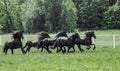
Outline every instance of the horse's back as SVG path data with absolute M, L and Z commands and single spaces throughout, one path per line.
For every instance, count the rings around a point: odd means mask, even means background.
M 58 38 L 57 38 L 55 42 L 60 45 L 64 45 L 68 39 L 67 37 L 60 37 Z
M 42 40 L 43 42 L 43 44 L 48 45 L 52 45 L 56 40 L 56 38 L 46 38 Z

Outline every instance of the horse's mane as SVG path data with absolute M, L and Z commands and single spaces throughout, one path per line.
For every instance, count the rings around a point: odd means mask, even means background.
M 80 38 L 78 33 L 75 33 L 73 34 L 67 38 L 71 40 L 72 40 L 76 38 L 77 35 L 77 38 Z
M 85 34 L 85 38 L 89 36 L 90 34 L 90 32 L 86 32 Z
M 37 33 L 39 41 L 40 40 L 41 40 L 45 38 L 50 38 L 49 34 L 47 32 L 43 31 Z
M 84 39 L 92 37 L 91 34 L 95 32 L 86 32 L 85 34 L 85 38 Z
M 64 31 L 60 31 L 60 33 L 59 31 L 55 37 L 60 37 L 61 36 L 68 37 L 66 32 Z
M 20 33 L 22 33 L 22 31 L 13 31 L 12 34 L 12 38 L 14 39 L 19 38 Z

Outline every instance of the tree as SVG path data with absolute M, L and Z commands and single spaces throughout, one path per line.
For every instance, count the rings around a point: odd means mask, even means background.
M 91 1 L 86 0 L 82 1 L 84 0 L 74 0 L 74 2 L 78 11 L 77 13 L 78 19 L 77 24 L 79 28 L 79 29 L 84 30 L 94 29 L 98 29 L 103 28 L 104 24 L 103 18 L 104 20 L 103 14 L 107 9 L 108 8 L 108 4 L 107 1 L 99 0 L 101 1 L 89 0 Z
M 52 33 L 52 30 L 54 32 L 58 31 L 58 25 L 59 27 L 58 23 L 60 18 L 60 15 L 62 11 L 61 6 L 62 8 L 62 1 L 64 0 L 45 0 L 45 4 L 46 16 L 46 23 L 49 27 L 49 29 Z
M 40 0 L 36 0 L 32 1 L 34 0 L 28 0 L 30 1 L 26 1 L 26 3 L 22 5 L 22 9 L 23 13 L 22 17 L 24 25 L 24 27 L 26 31 L 26 32 L 33 33 L 40 31 L 46 30 L 46 28 L 45 21 L 46 23 L 45 17 L 45 13 L 46 13 L 44 9 L 44 4 L 43 6 L 44 2 L 45 1 Z
M 120 15 L 119 17 L 120 13 L 120 7 L 119 0 L 118 0 L 115 5 L 114 5 L 110 7 L 109 8 L 104 14 L 104 20 L 106 24 L 105 24 L 107 29 L 120 29 Z
M 46 0 L 45 2 L 45 6 L 47 14 L 46 17 L 46 22 L 48 26 L 49 24 L 50 31 L 56 32 L 62 30 L 64 30 L 69 31 L 74 30 L 75 26 L 76 26 L 77 16 L 77 12 L 76 8 L 74 4 L 71 0 Z
M 59 21 L 59 29 L 71 32 L 72 30 L 73 32 L 76 27 L 77 19 L 78 19 L 77 14 L 77 10 L 74 4 L 71 0 L 64 0 L 62 4 L 62 10 Z
M 21 12 L 20 6 L 20 2 L 22 1 L 18 0 L 9 0 L 11 1 L 6 0 L 2 0 L 0 3 L 1 3 L 0 7 L 1 5 L 0 9 L 1 7 L 1 11 L 0 11 L 2 16 L 1 19 L 1 25 L 2 23 L 1 28 L 3 31 L 4 32 L 10 32 L 17 29 L 23 29 L 22 23 L 20 17 L 20 10 Z

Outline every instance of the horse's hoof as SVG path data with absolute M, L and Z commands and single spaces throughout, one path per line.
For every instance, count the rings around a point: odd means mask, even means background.
M 64 54 L 67 52 L 65 51 L 61 52 Z
M 66 51 L 62 52 L 65 53 L 66 53 Z
M 91 48 L 86 48 L 89 50 Z
M 23 54 L 26 54 L 28 52 L 23 52 Z
M 47 53 L 51 54 L 53 52 L 50 51 Z
M 59 53 L 59 51 L 56 51 L 56 53 Z
M 95 50 L 95 48 L 92 49 Z
M 64 55 L 66 52 L 63 52 Z
M 82 49 L 79 51 L 84 52 L 84 50 Z

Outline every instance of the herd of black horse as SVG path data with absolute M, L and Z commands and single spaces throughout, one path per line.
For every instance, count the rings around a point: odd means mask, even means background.
M 95 40 L 96 38 L 96 36 L 94 32 L 93 31 L 87 32 L 85 34 L 85 38 L 82 39 L 78 33 L 74 33 L 70 36 L 68 36 L 66 32 L 62 31 L 57 33 L 57 35 L 53 38 L 51 38 L 47 32 L 42 31 L 37 33 L 38 36 L 39 34 L 38 40 L 36 41 L 27 41 L 24 47 L 21 40 L 24 39 L 23 35 L 23 31 L 14 31 L 12 34 L 12 38 L 14 38 L 10 41 L 7 41 L 4 46 L 3 49 L 3 51 L 6 55 L 8 51 L 9 48 L 11 50 L 12 54 L 14 54 L 13 50 L 19 48 L 20 48 L 23 54 L 28 53 L 26 52 L 30 52 L 31 47 L 36 47 L 34 48 L 40 49 L 40 47 L 42 52 L 44 48 L 48 53 L 53 53 L 49 50 L 52 49 L 57 49 L 57 52 L 68 53 L 75 52 L 74 44 L 75 46 L 75 43 L 81 52 L 85 51 L 81 48 L 81 45 L 83 45 L 87 46 L 87 49 L 90 49 L 92 44 L 93 46 L 93 50 L 95 50 L 96 46 L 95 48 L 95 44 L 92 43 L 92 36 Z M 72 49 L 72 51 L 69 50 Z M 67 47 L 67 51 L 66 49 Z

